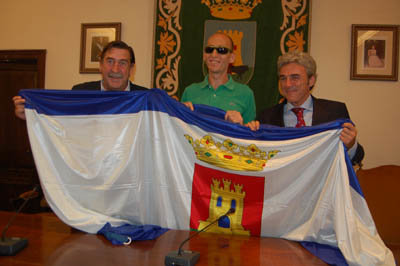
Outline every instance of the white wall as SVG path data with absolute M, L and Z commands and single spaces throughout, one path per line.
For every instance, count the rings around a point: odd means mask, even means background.
M 134 47 L 136 59 L 136 69 L 135 74 L 132 78 L 138 84 L 149 87 L 151 83 L 152 46 L 155 2 L 151 0 L 115 0 L 111 1 L 103 0 L 73 0 L 69 1 L 39 0 L 32 1 L 26 0 L 1 0 L 0 30 L 0 49 L 47 49 L 46 68 L 46 88 L 57 89 L 69 89 L 76 83 L 101 79 L 99 74 L 79 74 L 80 45 L 81 23 L 118 22 L 122 23 L 121 39 Z
M 351 24 L 400 24 L 400 0 L 392 0 L 377 1 L 373 0 L 354 0 L 350 1 L 342 0 L 331 1 L 321 0 L 312 0 L 311 46 L 311 55 L 316 59 L 318 68 L 318 78 L 314 93 L 315 97 L 327 98 L 345 102 L 349 110 L 351 118 L 356 124 L 359 134 L 359 141 L 364 147 L 366 154 L 364 161 L 364 169 L 386 164 L 395 164 L 400 165 L 400 147 L 399 130 L 400 112 L 396 109 L 399 105 L 400 93 L 400 82 L 386 81 L 366 81 L 350 80 L 351 34 Z
M 400 127 L 397 123 L 400 119 L 397 102 L 400 97 L 400 82 L 358 81 L 350 80 L 350 52 L 351 24 L 400 24 L 400 0 L 356 0 L 346 1 L 312 0 L 311 52 L 318 64 L 318 80 L 314 92 L 314 96 L 346 102 L 352 118 L 359 131 L 359 140 L 365 149 L 364 169 L 386 164 L 400 164 L 400 141 L 397 137 Z M 136 52 L 136 72 L 133 80 L 138 84 L 151 87 L 151 75 L 155 0 L 119 0 L 109 1 L 103 0 L 65 1 L 43 0 L 2 0 L 0 22 L 0 49 L 47 49 L 46 76 L 46 88 L 57 89 L 69 89 L 74 84 L 85 81 L 101 79 L 99 74 L 79 74 L 80 32 L 81 23 L 106 22 L 122 22 L 122 40 L 132 45 Z

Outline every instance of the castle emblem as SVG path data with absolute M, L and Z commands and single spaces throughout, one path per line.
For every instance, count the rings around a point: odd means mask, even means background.
M 197 158 L 202 161 L 227 169 L 243 171 L 262 171 L 267 161 L 276 155 L 280 151 L 276 150 L 269 151 L 268 153 L 259 149 L 254 143 L 247 146 L 241 146 L 228 139 L 221 143 L 216 141 L 209 135 L 204 136 L 202 139 L 194 140 L 190 135 L 184 135 L 190 144 L 191 144 Z
M 199 231 L 209 225 L 227 212 L 231 208 L 235 210 L 235 212 L 229 215 L 223 217 L 215 224 L 209 227 L 208 232 L 222 233 L 227 234 L 245 235 L 250 236 L 250 231 L 244 229 L 242 225 L 244 199 L 246 195 L 246 191 L 242 191 L 244 185 L 238 184 L 233 184 L 234 189 L 231 189 L 231 180 L 222 179 L 223 187 L 220 186 L 221 181 L 213 178 L 211 186 L 211 197 L 209 207 L 209 218 L 205 221 L 200 221 L 198 229 Z

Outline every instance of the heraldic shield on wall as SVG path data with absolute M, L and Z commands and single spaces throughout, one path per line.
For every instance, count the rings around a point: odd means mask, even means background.
M 202 61 L 204 47 L 208 37 L 212 34 L 219 31 L 226 33 L 233 39 L 236 59 L 230 68 L 230 73 L 235 80 L 248 85 L 254 92 L 258 112 L 265 108 L 276 104 L 280 99 L 276 66 L 277 58 L 282 54 L 292 50 L 308 51 L 309 42 L 310 0 L 188 0 L 157 0 L 156 12 L 153 81 L 153 86 L 165 90 L 170 95 L 180 98 L 185 88 L 193 83 L 202 81 L 208 72 Z

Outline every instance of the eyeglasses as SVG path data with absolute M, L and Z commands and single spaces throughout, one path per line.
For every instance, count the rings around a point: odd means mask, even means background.
M 231 49 L 224 47 L 216 47 L 209 46 L 205 47 L 205 53 L 209 54 L 213 53 L 214 50 L 216 50 L 218 54 L 228 54 L 226 53 L 231 52 Z

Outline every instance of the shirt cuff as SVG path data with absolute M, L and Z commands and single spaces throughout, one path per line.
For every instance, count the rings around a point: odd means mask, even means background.
M 348 154 L 351 160 L 352 158 L 353 160 L 354 155 L 355 156 L 358 145 L 358 144 L 357 140 L 354 145 L 349 149 L 348 150 Z

